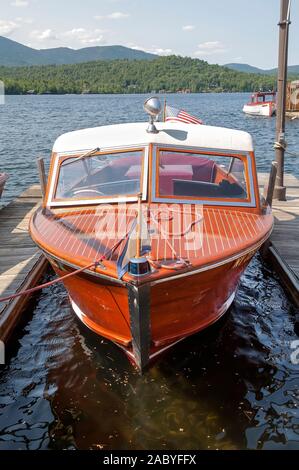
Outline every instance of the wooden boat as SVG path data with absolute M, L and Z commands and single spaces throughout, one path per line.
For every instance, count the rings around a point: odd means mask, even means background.
M 244 105 L 243 112 L 253 115 L 266 116 L 270 117 L 276 113 L 276 92 L 257 92 L 251 95 L 251 101 Z
M 8 175 L 5 173 L 0 173 L 0 196 L 1 198 L 4 188 L 5 184 L 8 178 Z
M 113 341 L 122 348 L 134 364 L 142 371 L 161 353 L 179 341 L 213 324 L 227 311 L 234 299 L 240 277 L 253 256 L 269 236 L 273 222 L 270 208 L 260 199 L 252 139 L 247 132 L 210 126 L 169 122 L 156 124 L 152 120 L 148 129 L 145 123 L 120 124 L 81 130 L 62 135 L 54 145 L 44 204 L 32 217 L 30 227 L 32 237 L 44 253 L 59 276 L 76 273 L 63 280 L 74 311 L 86 326 L 98 334 Z

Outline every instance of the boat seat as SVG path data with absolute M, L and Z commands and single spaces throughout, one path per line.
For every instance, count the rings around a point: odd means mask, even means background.
M 192 166 L 193 170 L 193 180 L 195 181 L 208 182 L 213 182 L 215 179 L 216 171 L 217 167 L 215 162 L 211 160 L 203 158 L 197 163 L 197 164 Z
M 159 172 L 159 190 L 162 195 L 172 195 L 174 190 L 173 180 L 177 179 L 192 180 L 193 174 L 192 165 L 169 165 L 169 164 L 164 167 L 160 167 Z
M 193 180 L 198 181 L 202 181 L 213 182 L 215 175 L 216 166 L 215 162 L 211 159 L 204 156 L 197 155 L 195 156 L 191 154 L 185 153 L 178 153 L 164 152 L 160 159 L 160 163 L 163 167 L 167 167 L 169 165 L 191 165 L 193 172 Z
M 246 198 L 246 194 L 244 190 L 236 183 L 231 183 L 226 180 L 222 180 L 218 185 L 217 183 L 201 182 L 185 180 L 174 180 L 174 195 L 183 196 L 199 197 L 232 198 Z
M 188 180 L 208 182 L 213 182 L 215 178 L 217 166 L 215 162 L 209 158 L 202 156 L 185 153 L 180 153 L 164 152 L 160 159 L 159 178 L 159 191 L 161 195 L 174 195 L 174 180 Z

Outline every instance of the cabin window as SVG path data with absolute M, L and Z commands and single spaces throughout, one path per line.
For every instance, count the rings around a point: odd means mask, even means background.
M 242 158 L 234 155 L 213 155 L 201 153 L 189 153 L 183 151 L 159 150 L 157 157 L 157 173 L 156 196 L 160 197 L 180 199 L 180 198 L 205 200 L 208 199 L 240 201 L 241 200 L 248 200 L 248 194 L 245 167 L 244 162 Z
M 71 157 L 64 160 L 60 165 L 60 169 L 56 189 L 55 199 L 91 199 L 112 197 L 116 197 L 124 195 L 137 195 L 141 190 L 141 180 L 143 161 L 143 150 L 129 151 L 94 155 L 83 158 L 77 157 Z

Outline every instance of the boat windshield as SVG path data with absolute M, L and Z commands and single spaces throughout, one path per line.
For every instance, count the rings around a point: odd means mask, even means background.
M 157 157 L 157 178 L 156 197 L 162 198 L 189 199 L 196 199 L 205 200 L 210 199 L 240 201 L 248 200 L 248 184 L 246 174 L 246 163 L 241 156 L 231 155 L 213 155 L 200 153 L 192 153 L 181 151 L 158 150 Z
M 275 100 L 275 93 L 256 93 L 252 95 L 251 100 L 252 103 L 263 103 L 274 102 Z
M 139 150 L 118 152 L 112 153 L 103 153 L 83 158 L 79 156 L 66 158 L 61 164 L 56 188 L 55 197 L 56 200 L 75 199 L 92 199 L 123 196 L 124 195 L 137 195 L 141 190 L 141 181 L 143 157 L 143 150 Z

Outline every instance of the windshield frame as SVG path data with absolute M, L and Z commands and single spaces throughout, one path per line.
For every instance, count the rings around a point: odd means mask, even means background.
M 155 144 L 153 150 L 152 193 L 152 202 L 199 204 L 218 206 L 252 207 L 256 207 L 256 201 L 252 161 L 250 152 L 234 150 L 226 150 L 207 148 L 191 147 L 187 147 L 172 145 L 161 145 Z M 244 164 L 246 182 L 247 198 L 239 200 L 235 198 L 199 198 L 187 196 L 163 196 L 159 194 L 159 159 L 161 151 L 168 151 L 171 150 L 180 153 L 191 153 L 200 155 L 219 156 L 223 156 L 226 158 L 234 157 L 242 160 Z
M 134 202 L 138 201 L 138 194 L 128 195 L 100 196 L 96 198 L 56 198 L 56 194 L 61 166 L 66 160 L 77 159 L 79 160 L 82 155 L 88 151 L 88 149 L 76 152 L 68 152 L 58 153 L 54 158 L 53 169 L 51 173 L 51 178 L 49 191 L 47 199 L 47 206 L 52 207 L 73 206 L 90 205 L 115 202 L 119 203 L 124 202 Z M 135 152 L 141 152 L 142 163 L 141 167 L 140 186 L 140 191 L 142 194 L 142 201 L 147 199 L 148 188 L 149 146 L 142 145 L 134 146 L 122 148 L 102 148 L 97 152 L 83 158 L 86 160 L 96 156 L 117 154 Z

